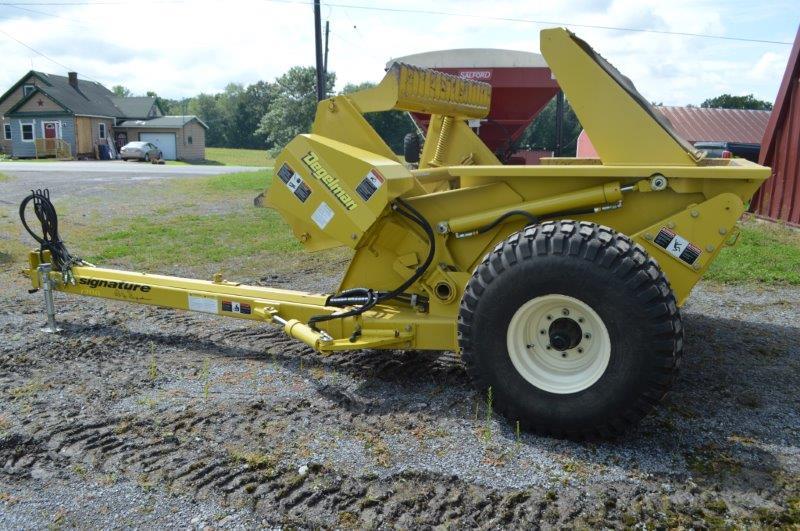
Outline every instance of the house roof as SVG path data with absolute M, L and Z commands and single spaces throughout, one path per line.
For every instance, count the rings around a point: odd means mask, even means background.
M 44 81 L 44 85 L 37 85 L 38 89 L 76 115 L 88 115 L 113 117 L 120 116 L 120 110 L 112 102 L 110 98 L 114 96 L 112 92 L 99 83 L 78 78 L 78 90 L 71 86 L 68 77 L 33 71 L 32 73 Z M 25 101 L 33 95 L 31 94 L 20 102 Z M 10 110 L 9 114 L 14 111 Z
M 119 97 L 115 96 L 110 98 L 112 103 L 123 113 L 121 116 L 135 118 L 143 118 L 148 117 L 151 109 L 155 103 L 155 97 L 150 97 L 146 96 L 142 97 Z
M 748 143 L 760 144 L 770 117 L 770 111 L 689 107 L 677 107 L 661 106 L 657 108 L 668 120 L 679 135 L 690 142 L 709 141 Z
M 180 128 L 192 121 L 196 121 L 207 130 L 207 125 L 195 115 L 186 115 L 182 116 L 164 116 L 147 120 L 126 120 L 116 127 L 129 128 Z

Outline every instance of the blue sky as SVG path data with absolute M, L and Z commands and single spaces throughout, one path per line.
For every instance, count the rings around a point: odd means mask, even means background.
M 752 1 L 563 0 L 550 2 L 389 0 L 381 2 L 358 0 L 323 1 L 323 19 L 331 22 L 329 69 L 337 73 L 338 88 L 347 83 L 381 79 L 384 65 L 389 58 L 430 50 L 472 47 L 502 48 L 538 52 L 538 31 L 552 25 L 567 25 L 630 78 L 648 99 L 670 105 L 696 104 L 719 93 L 754 94 L 761 99 L 774 100 L 792 45 L 787 45 L 586 28 L 572 25 L 594 25 L 696 33 L 786 42 L 793 42 L 800 19 L 800 0 Z M 224 3 L 201 0 L 61 0 L 82 5 L 56 6 L 32 0 L 14 7 L 0 0 L 0 88 L 9 86 L 31 68 L 62 74 L 69 68 L 109 86 L 122 83 L 138 94 L 152 89 L 169 98 L 222 90 L 229 81 L 246 84 L 262 79 L 271 80 L 295 64 L 314 64 L 312 7 L 304 0 L 228 0 Z M 357 6 L 470 14 L 470 17 L 424 13 L 403 13 L 362 9 Z M 490 16 L 552 22 L 556 24 L 496 20 Z M 17 43 L 11 36 L 48 56 L 58 65 Z

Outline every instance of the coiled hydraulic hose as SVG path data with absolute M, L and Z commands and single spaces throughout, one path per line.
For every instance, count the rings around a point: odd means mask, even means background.
M 58 217 L 55 208 L 50 199 L 50 194 L 48 189 L 35 190 L 22 201 L 19 208 L 19 214 L 21 222 L 26 230 L 40 246 L 40 252 L 49 251 L 56 271 L 67 273 L 74 264 L 80 265 L 85 263 L 80 258 L 72 257 L 60 237 L 58 230 Z M 33 210 L 42 228 L 41 236 L 34 232 L 29 225 L 25 215 L 27 207 L 32 201 Z
M 435 234 L 430 224 L 420 213 L 404 200 L 397 198 L 393 207 L 394 211 L 420 226 L 426 234 L 429 244 L 428 254 L 425 260 L 406 281 L 396 288 L 387 292 L 377 292 L 368 288 L 352 288 L 331 296 L 326 301 L 327 306 L 343 307 L 359 304 L 356 308 L 344 312 L 312 316 L 307 323 L 311 328 L 316 329 L 316 323 L 353 316 L 362 314 L 379 303 L 400 297 L 411 286 L 427 271 L 433 261 L 435 254 Z

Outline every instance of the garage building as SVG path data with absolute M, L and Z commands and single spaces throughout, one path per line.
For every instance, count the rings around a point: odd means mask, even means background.
M 205 158 L 205 134 L 208 126 L 196 116 L 189 115 L 187 116 L 164 116 L 147 120 L 127 120 L 117 124 L 114 128 L 118 145 L 134 141 L 150 142 L 160 148 L 166 160 L 199 160 Z

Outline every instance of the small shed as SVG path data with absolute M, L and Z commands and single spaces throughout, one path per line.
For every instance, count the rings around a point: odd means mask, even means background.
M 800 156 L 798 149 L 800 134 L 800 27 L 798 30 L 772 113 L 763 138 L 759 162 L 772 168 L 773 174 L 761 187 L 751 203 L 751 208 L 758 216 L 800 227 Z
M 126 120 L 115 126 L 115 140 L 119 146 L 132 141 L 143 141 L 152 143 L 160 148 L 166 160 L 200 160 L 205 159 L 205 139 L 208 126 L 196 116 L 192 115 L 185 116 L 163 116 L 146 120 Z

